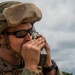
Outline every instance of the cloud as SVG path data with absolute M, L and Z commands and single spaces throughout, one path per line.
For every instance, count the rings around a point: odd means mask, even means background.
M 68 49 L 73 48 L 75 48 L 75 41 L 64 41 L 66 42 L 62 42 L 58 43 L 59 47 L 64 49 L 65 48 L 70 48 Z
M 61 30 L 65 31 L 63 30 L 68 31 L 71 29 L 72 26 L 74 28 L 75 20 L 74 22 L 75 16 L 74 10 L 72 10 L 65 4 L 67 3 L 59 3 L 55 6 L 57 7 L 50 8 L 50 6 L 46 8 L 45 6 L 46 11 L 45 9 L 44 12 L 45 10 L 44 15 L 43 23 L 44 22 L 43 24 L 47 25 L 49 28 L 53 30 L 53 29 L 56 30 Z M 75 29 L 73 29 L 73 30 L 74 30 Z

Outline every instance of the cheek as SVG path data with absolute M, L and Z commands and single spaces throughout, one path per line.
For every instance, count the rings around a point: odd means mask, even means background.
M 18 39 L 14 37 L 10 36 L 9 39 L 11 47 L 17 52 L 19 52 L 21 45 L 23 41 L 23 39 Z

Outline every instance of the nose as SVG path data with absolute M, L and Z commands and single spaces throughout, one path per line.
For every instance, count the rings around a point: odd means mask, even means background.
M 28 41 L 32 40 L 32 37 L 28 32 L 25 38 L 26 41 Z

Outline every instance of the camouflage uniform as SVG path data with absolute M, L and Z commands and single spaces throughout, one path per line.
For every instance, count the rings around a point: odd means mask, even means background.
M 0 75 L 45 75 L 42 73 L 42 69 L 39 65 L 36 72 L 30 72 L 30 71 L 26 69 L 27 73 L 28 74 L 24 73 L 23 72 L 23 68 L 22 70 L 23 66 L 23 61 L 19 62 L 21 63 L 17 65 L 16 66 L 12 65 L 6 61 L 1 58 L 0 59 Z M 55 75 L 63 75 L 59 70 L 57 66 L 56 72 L 57 70 L 57 74 Z

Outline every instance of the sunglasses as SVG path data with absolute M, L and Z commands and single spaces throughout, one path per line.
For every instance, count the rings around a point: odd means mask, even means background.
M 7 35 L 13 35 L 17 38 L 23 38 L 29 33 L 31 36 L 33 32 L 37 33 L 34 28 L 32 28 L 28 30 L 22 30 L 11 32 L 6 32 Z

